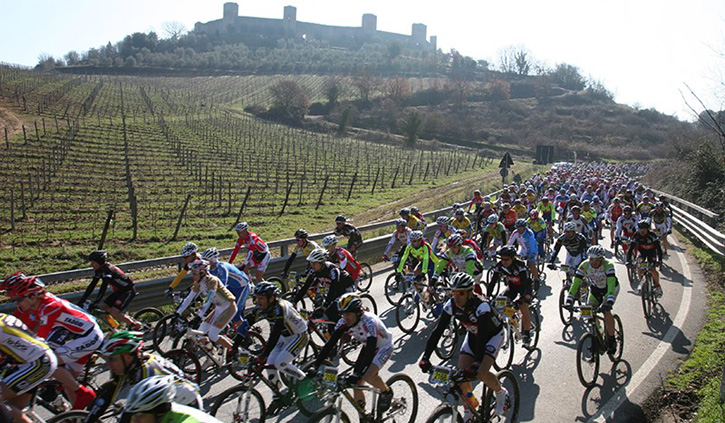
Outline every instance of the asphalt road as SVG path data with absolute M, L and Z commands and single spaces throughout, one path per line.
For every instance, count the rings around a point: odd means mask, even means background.
M 644 318 L 640 299 L 628 282 L 626 268 L 607 250 L 608 258 L 614 261 L 621 288 L 614 310 L 623 320 L 625 342 L 622 360 L 613 364 L 606 356 L 601 359 L 600 377 L 593 388 L 585 389 L 578 380 L 576 369 L 576 344 L 584 329 L 578 321 L 565 329 L 558 316 L 558 294 L 561 287 L 561 272 L 547 270 L 547 281 L 540 291 L 542 321 L 540 339 L 536 350 L 528 352 L 517 345 L 513 368 L 521 387 L 520 421 L 552 422 L 642 422 L 641 403 L 660 385 L 667 372 L 676 368 L 679 361 L 689 353 L 704 319 L 705 285 L 697 267 L 672 236 L 673 243 L 661 272 L 664 293 L 658 313 L 647 322 Z M 420 401 L 417 420 L 423 422 L 442 400 L 417 365 L 434 322 L 425 318 L 419 323 L 416 334 L 405 335 L 398 328 L 393 310 L 383 295 L 382 287 L 388 272 L 385 265 L 378 265 L 372 291 L 383 321 L 394 333 L 396 350 L 386 368 L 381 372 L 385 378 L 394 373 L 404 372 L 417 382 Z M 236 383 L 229 375 L 213 374 L 201 383 L 206 404 L 211 404 L 218 394 Z M 306 422 L 305 418 L 291 408 L 269 422 Z M 265 392 L 265 402 L 269 402 L 270 394 Z M 433 363 L 439 363 L 434 354 Z M 608 238 L 602 244 L 608 246 Z

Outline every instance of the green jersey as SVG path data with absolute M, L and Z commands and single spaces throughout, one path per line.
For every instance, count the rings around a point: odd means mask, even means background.
M 211 416 L 200 410 L 190 407 L 182 405 L 176 403 L 172 403 L 171 411 L 167 412 L 160 421 L 160 423 L 222 423 L 221 421 Z

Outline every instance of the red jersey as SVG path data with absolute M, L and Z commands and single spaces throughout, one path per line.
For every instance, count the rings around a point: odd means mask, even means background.
M 240 237 L 237 239 L 235 247 L 229 259 L 229 263 L 233 263 L 234 260 L 239 251 L 242 246 L 246 247 L 251 254 L 265 254 L 269 252 L 267 244 L 256 234 L 249 231 L 245 238 Z
M 360 273 L 361 269 L 361 265 L 355 259 L 349 251 L 341 247 L 337 247 L 335 251 L 335 256 L 333 262 L 339 265 L 340 268 L 345 270 L 352 276 L 353 280 L 356 280 Z
M 483 254 L 481 249 L 479 245 L 473 240 L 469 238 L 470 239 L 464 239 L 463 245 L 464 245 L 468 246 L 472 248 L 476 254 L 478 260 L 483 261 Z
M 17 308 L 14 315 L 18 318 L 32 331 L 38 336 L 45 339 L 54 329 L 63 328 L 76 335 L 82 335 L 93 329 L 97 324 L 96 319 L 79 307 L 69 302 L 50 293 L 46 293 L 40 301 L 39 307 L 35 310 L 31 310 L 26 312 L 20 312 Z

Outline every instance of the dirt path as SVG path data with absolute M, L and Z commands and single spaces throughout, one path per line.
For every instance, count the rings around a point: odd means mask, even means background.
M 22 126 L 22 121 L 14 114 L 7 108 L 3 101 L 0 101 L 0 132 L 2 132 L 2 128 L 7 128 L 8 133 L 8 137 L 21 130 Z M 5 134 L 0 134 L 3 136 Z

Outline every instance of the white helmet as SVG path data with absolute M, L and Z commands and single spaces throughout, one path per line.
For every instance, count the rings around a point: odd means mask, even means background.
M 206 260 L 209 260 L 218 259 L 218 258 L 220 254 L 217 248 L 215 247 L 211 247 L 201 253 L 201 257 Z
M 240 222 L 235 225 L 235 231 L 240 232 L 238 231 L 248 230 L 248 223 L 246 222 Z
M 410 243 L 411 242 L 417 241 L 423 238 L 423 232 L 418 230 L 414 231 L 412 231 L 409 236 Z
M 577 227 L 576 223 L 574 222 L 566 222 L 564 225 L 564 231 L 576 231 Z
M 441 225 L 450 223 L 448 217 L 444 216 L 440 216 L 436 218 L 436 224 L 441 224 Z
M 321 248 L 316 248 L 318 249 L 314 249 L 307 257 L 306 260 L 309 262 L 323 262 L 327 260 L 328 256 L 328 255 L 327 251 Z
M 338 241 L 337 236 L 333 234 L 334 235 L 329 235 L 324 237 L 321 242 L 321 247 L 326 247 L 334 245 L 338 243 Z
M 498 218 L 495 214 L 491 214 L 487 219 L 486 222 L 489 224 L 494 224 L 498 222 Z
M 191 273 L 194 274 L 199 274 L 206 273 L 208 270 L 209 261 L 201 259 L 200 260 L 196 260 L 189 264 L 188 268 Z
M 129 394 L 123 412 L 131 414 L 149 412 L 162 405 L 171 403 L 176 395 L 176 390 L 174 376 L 168 375 L 163 376 L 159 375 L 149 377 L 136 384 L 131 390 Z
M 191 242 L 189 242 L 183 246 L 181 250 L 180 255 L 183 257 L 187 257 L 192 255 L 198 252 L 198 247 L 195 243 Z
M 590 259 L 599 258 L 603 258 L 605 254 L 605 252 L 604 248 L 600 245 L 595 245 L 590 247 L 587 251 L 587 254 Z

